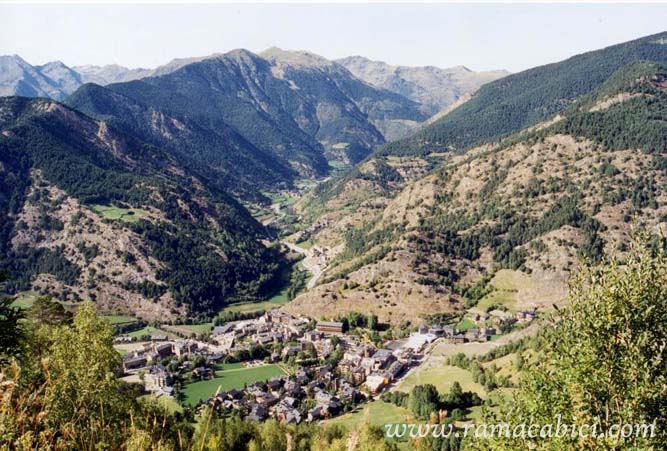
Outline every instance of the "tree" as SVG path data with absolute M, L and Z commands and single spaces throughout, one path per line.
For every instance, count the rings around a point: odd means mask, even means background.
M 439 406 L 439 395 L 437 389 L 432 384 L 428 384 L 424 385 L 418 385 L 413 388 L 410 394 L 410 398 L 408 404 L 409 409 L 417 419 L 424 420 L 428 419 L 432 413 L 437 411 Z
M 41 296 L 36 298 L 29 311 L 29 318 L 40 324 L 54 325 L 54 326 L 67 324 L 71 322 L 73 316 L 72 313 L 67 311 L 62 304 L 46 296 Z
M 23 313 L 20 308 L 12 306 L 13 298 L 6 297 L 0 300 L 0 364 L 6 363 L 11 357 L 16 356 L 19 352 L 23 343 L 24 333 L 23 327 L 21 321 L 24 317 Z
M 667 305 L 667 258 L 663 250 L 651 250 L 643 237 L 634 242 L 628 255 L 622 260 L 617 257 L 606 261 L 604 265 L 584 268 L 574 281 L 570 291 L 571 306 L 559 311 L 545 333 L 545 346 L 536 363 L 526 369 L 514 398 L 503 409 L 499 417 L 487 412 L 485 422 L 505 421 L 510 425 L 529 424 L 555 424 L 559 417 L 562 424 L 587 425 L 596 426 L 597 433 L 609 431 L 611 426 L 620 424 L 647 425 L 655 424 L 655 437 L 609 438 L 583 438 L 578 435 L 540 439 L 514 439 L 478 440 L 471 443 L 471 448 L 484 450 L 545 449 L 581 450 L 666 449 L 667 439 L 663 432 L 667 424 Z

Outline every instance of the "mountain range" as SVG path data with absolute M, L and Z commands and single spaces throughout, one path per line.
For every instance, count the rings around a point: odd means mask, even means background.
M 399 324 L 407 319 L 414 321 L 436 313 L 479 308 L 481 315 L 493 308 L 516 310 L 548 307 L 565 299 L 569 277 L 581 258 L 596 261 L 611 253 L 624 251 L 636 226 L 657 232 L 667 226 L 667 197 L 664 168 L 667 131 L 667 34 L 663 33 L 570 58 L 565 61 L 514 74 L 483 86 L 472 98 L 408 138 L 389 143 L 348 172 L 322 184 L 296 204 L 296 210 L 312 227 L 300 237 L 318 245 L 329 261 L 320 284 L 285 307 L 292 312 L 333 316 L 353 311 L 372 312 L 385 321 Z
M 354 57 L 332 62 L 309 52 L 272 48 L 258 54 L 245 50 L 178 60 L 150 72 L 88 68 L 88 75 L 57 62 L 33 67 L 17 56 L 0 58 L 2 92 L 12 95 L 0 98 L 0 243 L 5 267 L 15 276 L 8 286 L 15 292 L 32 289 L 71 301 L 89 297 L 105 307 L 154 319 L 210 315 L 232 302 L 266 298 L 278 288 L 289 266 L 274 237 L 307 240 L 325 257 L 320 283 L 284 308 L 318 318 L 354 311 L 377 314 L 382 321 L 397 323 L 470 308 L 530 309 L 561 301 L 579 258 L 597 260 L 607 253 L 624 250 L 634 223 L 655 231 L 667 224 L 666 159 L 667 33 L 661 33 L 507 76 L 501 72 L 474 74 L 465 69 L 401 68 Z M 278 193 L 292 192 L 301 179 L 318 180 L 318 184 L 266 228 L 248 210 L 266 210 Z M 106 74 L 108 84 L 88 82 L 96 74 Z M 346 168 L 331 178 L 332 167 Z

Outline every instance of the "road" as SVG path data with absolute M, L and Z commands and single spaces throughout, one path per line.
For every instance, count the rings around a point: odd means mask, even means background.
M 288 242 L 283 240 L 284 241 L 280 241 L 289 248 L 289 249 L 302 255 L 304 255 L 303 264 L 304 268 L 313 274 L 313 275 L 307 284 L 307 289 L 312 289 L 316 284 L 322 274 L 322 270 L 321 266 L 317 263 L 315 258 L 311 249 L 306 249 L 299 246 L 293 243 Z

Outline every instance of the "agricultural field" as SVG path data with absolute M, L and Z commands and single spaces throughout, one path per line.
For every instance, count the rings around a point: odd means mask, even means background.
M 162 327 L 166 330 L 175 332 L 183 334 L 187 336 L 193 334 L 211 333 L 214 324 L 210 323 L 202 323 L 204 324 L 180 325 L 163 325 Z
M 342 426 L 349 429 L 367 422 L 373 425 L 380 426 L 390 423 L 399 423 L 408 422 L 411 417 L 407 409 L 380 400 L 376 400 L 357 406 L 354 411 L 326 421 L 326 424 L 333 424 Z
M 277 365 L 272 364 L 249 368 L 230 368 L 220 371 L 216 371 L 216 377 L 212 379 L 188 384 L 184 387 L 183 392 L 185 399 L 185 403 L 189 405 L 195 405 L 198 401 L 207 399 L 214 395 L 216 391 L 227 391 L 231 389 L 241 389 L 246 385 L 254 382 L 267 380 L 273 377 L 280 376 L 286 373 Z
M 419 367 L 409 373 L 399 384 L 396 389 L 403 392 L 410 392 L 415 385 L 433 384 L 440 393 L 448 393 L 454 382 L 459 382 L 464 391 L 472 391 L 478 394 L 483 398 L 487 397 L 484 387 L 472 380 L 472 374 L 468 371 L 457 367 L 446 365 L 442 362 L 437 362 L 429 361 L 423 365 L 424 367 Z
M 232 312 L 245 313 L 276 308 L 288 302 L 287 292 L 288 292 L 290 286 L 286 286 L 272 297 L 266 301 L 250 302 L 232 304 L 224 308 L 221 312 Z
M 116 220 L 120 220 L 124 222 L 135 222 L 147 216 L 148 212 L 141 209 L 129 209 L 112 206 L 107 206 L 97 204 L 99 205 L 93 205 L 92 210 L 107 219 Z

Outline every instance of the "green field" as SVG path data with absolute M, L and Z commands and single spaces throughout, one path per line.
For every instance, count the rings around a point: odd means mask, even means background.
M 263 310 L 269 310 L 280 306 L 288 302 L 288 298 L 287 294 L 290 287 L 287 285 L 272 297 L 265 301 L 249 302 L 232 304 L 224 308 L 221 312 L 236 312 L 245 313 Z
M 98 205 L 92 205 L 92 210 L 104 217 L 104 218 L 114 220 L 120 220 L 124 222 L 135 222 L 147 216 L 147 211 L 140 209 L 129 209 L 112 206 Z
M 122 335 L 127 335 L 127 336 L 139 338 L 144 335 L 149 335 L 153 333 L 156 333 L 168 335 L 166 332 L 151 326 L 146 326 L 146 327 Z
M 350 429 L 366 422 L 376 426 L 380 426 L 390 423 L 402 423 L 410 420 L 410 415 L 407 409 L 379 400 L 360 405 L 352 412 L 326 421 L 326 424 L 335 424 Z
M 17 307 L 23 309 L 27 309 L 31 308 L 34 302 L 38 295 L 33 292 L 24 292 L 17 295 L 16 300 L 12 304 L 12 306 Z
M 247 384 L 258 381 L 262 381 L 285 374 L 279 366 L 271 364 L 253 368 L 232 368 L 221 371 L 216 371 L 216 376 L 214 379 L 197 382 L 186 385 L 183 390 L 186 405 L 195 405 L 198 401 L 207 399 L 214 395 L 217 390 L 223 391 L 227 391 L 231 389 L 241 389 Z
M 127 324 L 136 322 L 137 320 L 135 317 L 122 315 L 102 315 L 103 318 L 107 320 L 113 325 Z
M 172 331 L 181 333 L 187 335 L 192 334 L 211 333 L 213 326 L 213 322 L 198 324 L 184 325 L 186 324 L 169 326 L 166 325 L 162 326 L 164 329 Z
M 465 318 L 456 325 L 456 329 L 461 332 L 464 332 L 472 328 L 476 327 L 475 323 L 469 319 Z
M 516 310 L 516 305 L 522 294 L 526 290 L 533 288 L 533 282 L 528 275 L 520 271 L 504 269 L 498 271 L 490 281 L 490 285 L 495 289 L 486 296 L 480 300 L 476 307 L 483 311 L 493 306 L 503 306 L 512 311 Z
M 432 384 L 437 388 L 440 393 L 448 393 L 454 382 L 459 382 L 463 390 L 476 392 L 480 397 L 485 398 L 486 394 L 484 387 L 472 380 L 472 374 L 468 371 L 457 367 L 438 364 L 432 367 L 417 368 L 408 374 L 408 376 L 398 385 L 397 389 L 404 392 L 408 392 L 416 385 Z

